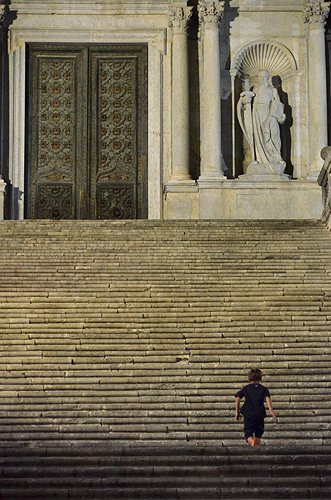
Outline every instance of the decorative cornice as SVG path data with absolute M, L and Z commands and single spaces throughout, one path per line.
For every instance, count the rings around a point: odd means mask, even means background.
M 217 2 L 219 1 L 210 1 L 200 0 L 198 6 L 198 10 L 199 20 L 200 24 L 209 23 L 219 23 L 223 15 L 225 2 L 223 1 Z
M 169 9 L 169 25 L 175 30 L 182 31 L 186 31 L 188 25 L 193 13 L 193 7 L 173 7 Z
M 331 2 L 315 2 L 312 4 L 306 6 L 304 13 L 304 22 L 313 25 L 319 25 L 324 26 L 327 17 L 329 13 L 330 9 Z
M 117 15 L 121 16 L 130 15 L 151 15 L 160 16 L 167 15 L 169 7 L 169 0 L 76 0 L 11 0 L 12 9 L 17 10 L 20 15 L 24 14 L 29 15 L 82 15 L 89 15 L 94 16 L 99 14 L 104 15 Z

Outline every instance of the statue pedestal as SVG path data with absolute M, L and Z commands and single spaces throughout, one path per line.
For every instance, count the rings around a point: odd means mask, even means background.
M 240 178 L 223 182 L 220 186 L 209 187 L 199 184 L 199 219 L 320 219 L 322 212 L 322 194 L 319 186 L 305 180 L 285 180 L 278 175 L 263 176 L 262 180 L 256 175 L 247 175 Z
M 282 178 L 281 175 L 262 175 L 260 180 L 256 174 L 246 175 L 238 179 L 214 180 L 200 182 L 200 179 L 197 184 L 166 184 L 164 192 L 165 196 L 164 213 L 165 219 L 292 219 L 320 219 L 323 209 L 321 188 L 317 185 L 306 180 L 290 180 Z
M 278 164 L 274 165 L 268 164 L 264 164 L 256 162 L 252 162 L 247 168 L 246 173 L 238 177 L 242 180 L 247 180 L 251 181 L 253 180 L 262 182 L 267 180 L 267 182 L 281 180 L 289 180 L 289 176 L 283 173 L 286 164 Z

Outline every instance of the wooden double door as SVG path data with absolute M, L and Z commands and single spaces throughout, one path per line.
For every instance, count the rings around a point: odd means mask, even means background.
M 28 218 L 57 219 L 124 219 L 147 218 L 147 47 L 143 45 L 92 45 L 88 46 L 60 44 L 43 45 L 31 44 L 28 48 L 27 158 L 26 163 L 26 214 Z

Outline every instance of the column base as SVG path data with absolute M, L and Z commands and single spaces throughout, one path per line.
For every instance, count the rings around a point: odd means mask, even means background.
M 166 185 L 183 185 L 181 184 L 193 185 L 196 183 L 195 182 L 188 173 L 184 173 L 180 174 L 176 174 L 172 176 Z
M 197 182 L 198 182 L 199 189 L 202 188 L 206 188 L 219 187 L 223 185 L 223 184 L 225 180 L 226 182 L 227 178 L 223 173 L 224 172 L 211 171 L 207 171 L 202 174 L 199 178 Z

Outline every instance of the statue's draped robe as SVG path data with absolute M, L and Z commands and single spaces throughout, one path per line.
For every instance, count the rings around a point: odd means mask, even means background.
M 280 119 L 282 107 L 278 97 L 277 90 L 273 88 L 270 84 L 265 85 L 261 84 L 253 88 L 255 95 L 253 109 L 253 129 L 256 160 L 259 163 L 268 164 L 285 163 L 281 156 L 281 143 L 278 119 Z

